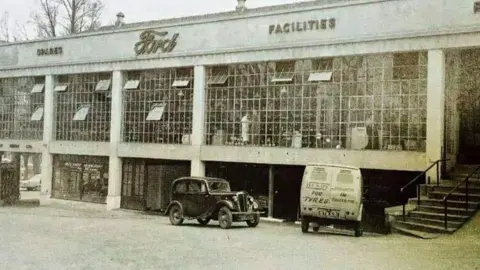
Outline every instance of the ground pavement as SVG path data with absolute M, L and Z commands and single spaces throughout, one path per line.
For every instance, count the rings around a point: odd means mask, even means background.
M 53 204 L 36 208 L 18 208 L 6 207 L 0 208 L 0 269 L 178 269 L 290 269 L 432 269 L 480 269 L 480 214 L 473 222 L 479 223 L 453 235 L 432 240 L 425 240 L 399 235 L 385 235 L 366 234 L 360 238 L 353 237 L 351 233 L 341 234 L 330 232 L 302 234 L 299 227 L 262 223 L 256 228 L 248 228 L 243 223 L 229 230 L 222 230 L 212 222 L 210 226 L 202 227 L 192 221 L 181 227 L 171 226 L 167 218 L 126 211 L 106 211 Z

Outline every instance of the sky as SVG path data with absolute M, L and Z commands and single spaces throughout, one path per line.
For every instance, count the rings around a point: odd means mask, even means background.
M 154 20 L 169 18 L 220 12 L 234 10 L 238 0 L 103 0 L 105 7 L 102 18 L 103 24 L 113 24 L 116 18 L 115 15 L 120 11 L 125 14 L 125 22 L 127 23 Z M 28 24 L 30 14 L 37 6 L 38 0 L 0 0 L 0 17 L 7 11 L 9 14 L 10 28 L 15 30 L 14 25 L 17 23 L 21 25 L 25 24 L 31 38 L 35 37 L 32 24 Z M 308 0 L 247 0 L 246 3 L 247 8 L 266 6 L 300 2 Z

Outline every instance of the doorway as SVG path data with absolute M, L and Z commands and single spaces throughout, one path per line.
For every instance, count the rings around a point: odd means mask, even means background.
M 479 49 L 462 50 L 460 54 L 461 64 L 461 84 L 459 100 L 460 114 L 460 137 L 458 162 L 462 164 L 480 164 L 480 121 L 477 120 L 480 119 L 480 59 L 478 56 L 480 53 Z

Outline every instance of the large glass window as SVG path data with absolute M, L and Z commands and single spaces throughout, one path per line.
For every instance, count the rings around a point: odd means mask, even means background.
M 4 139 L 19 139 L 42 140 L 43 134 L 44 88 L 44 77 L 21 77 L 15 78 L 0 79 L 0 137 Z
M 325 58 L 277 62 L 244 64 L 209 68 L 207 73 L 206 96 L 206 143 L 213 145 L 237 145 L 278 147 L 351 149 L 355 150 L 370 149 L 424 151 L 426 132 L 426 74 L 427 64 L 426 53 L 411 53 Z
M 110 136 L 111 92 L 111 75 L 107 73 L 105 74 L 83 74 L 60 76 L 54 88 L 56 105 L 56 140 L 85 141 L 109 141 Z
M 168 70 L 152 70 L 133 72 L 128 72 L 127 78 L 124 88 L 124 132 L 123 137 L 125 142 L 152 143 L 181 144 L 190 144 L 190 139 L 192 119 L 193 83 L 193 68 L 180 68 Z

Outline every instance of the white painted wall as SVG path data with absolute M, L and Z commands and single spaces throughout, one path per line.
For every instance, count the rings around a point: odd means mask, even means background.
M 2 68 L 13 68 L 51 64 L 76 64 L 150 58 L 196 55 L 204 55 L 208 53 L 234 52 L 240 49 L 267 48 L 277 46 L 288 47 L 310 42 L 323 44 L 367 41 L 374 39 L 387 39 L 439 33 L 458 33 L 466 31 L 476 32 L 480 14 L 473 14 L 473 4 L 471 0 L 457 0 L 453 1 L 437 0 L 391 0 L 372 3 L 327 8 L 322 7 L 287 10 L 250 15 L 240 15 L 228 20 L 215 20 L 215 15 L 208 19 L 171 24 L 160 23 L 151 29 L 170 31 L 168 34 L 179 33 L 178 45 L 171 54 L 136 57 L 133 49 L 140 36 L 141 29 L 81 35 L 61 39 L 6 45 L 0 45 L 0 73 Z M 325 18 L 336 18 L 336 29 L 299 32 L 284 34 L 270 35 L 268 31 L 271 24 L 311 20 Z M 37 56 L 36 49 L 63 46 L 63 55 Z

